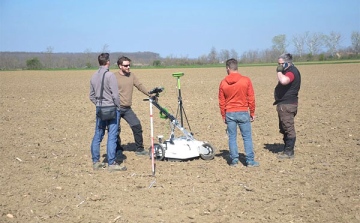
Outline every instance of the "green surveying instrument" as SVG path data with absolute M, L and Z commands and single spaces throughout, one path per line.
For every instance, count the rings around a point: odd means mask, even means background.
M 179 72 L 177 73 L 173 73 L 172 76 L 177 78 L 178 87 L 179 97 L 178 95 L 178 100 L 179 106 L 178 107 L 177 114 L 180 110 L 180 119 L 181 127 L 183 127 L 183 114 L 185 115 L 186 121 L 187 119 L 184 108 L 183 107 L 182 101 L 181 92 L 180 77 L 184 76 L 184 74 L 183 72 Z M 188 122 L 189 129 L 191 133 L 191 129 Z

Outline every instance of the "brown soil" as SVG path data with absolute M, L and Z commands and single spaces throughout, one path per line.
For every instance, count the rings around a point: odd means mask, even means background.
M 126 122 L 122 121 L 122 136 L 128 171 L 109 173 L 106 169 L 93 172 L 90 153 L 90 146 L 95 125 L 94 105 L 88 99 L 89 81 L 93 71 L 22 71 L 0 72 L 1 108 L 0 129 L 1 133 L 0 150 L 1 163 L 0 172 L 0 222 L 360 222 L 360 130 L 359 126 L 360 110 L 360 64 L 341 64 L 337 65 L 316 65 L 298 66 L 302 76 L 299 110 L 296 119 L 297 138 L 295 160 L 277 160 L 277 154 L 282 148 L 282 137 L 278 132 L 278 122 L 273 100 L 273 90 L 277 82 L 274 67 L 254 67 L 240 68 L 241 73 L 251 78 L 255 90 L 257 119 L 252 125 L 254 146 L 257 160 L 262 165 L 257 168 L 248 168 L 242 165 L 233 168 L 228 165 L 228 153 L 227 138 L 218 107 L 218 85 L 225 76 L 225 68 L 133 70 L 148 89 L 158 86 L 166 87 L 166 91 L 161 94 L 159 103 L 175 115 L 177 108 L 177 96 L 176 79 L 170 74 L 181 71 L 186 73 L 181 82 L 184 107 L 193 133 L 196 139 L 210 142 L 217 149 L 215 159 L 210 161 L 198 159 L 185 162 L 157 161 L 155 178 L 151 173 L 151 162 L 148 156 L 135 157 L 132 133 Z M 149 103 L 142 101 L 145 95 L 135 90 L 133 108 L 142 123 L 146 147 L 150 147 Z M 155 135 L 169 135 L 168 122 L 155 115 L 154 121 Z M 238 142 L 240 154 L 244 154 L 242 141 L 239 134 Z M 101 146 L 101 154 L 106 154 L 106 136 Z

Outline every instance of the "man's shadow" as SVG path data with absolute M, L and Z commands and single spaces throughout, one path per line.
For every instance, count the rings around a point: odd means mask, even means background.
M 126 151 L 135 152 L 136 150 L 136 144 L 134 143 L 129 143 L 125 145 L 123 145 L 121 146 L 122 150 L 122 155 L 116 154 L 116 160 L 119 161 L 123 161 L 127 159 L 127 157 L 123 152 Z M 106 163 L 108 162 L 107 157 L 107 153 L 105 153 L 101 156 L 105 159 L 101 162 Z M 146 148 L 145 149 L 146 151 Z
M 284 144 L 276 143 L 274 144 L 264 144 L 264 149 L 266 149 L 273 153 L 280 153 L 284 151 Z
M 226 159 L 226 161 L 229 166 L 232 160 L 230 159 L 230 155 L 228 150 L 220 150 L 218 154 L 214 155 L 217 157 L 222 157 L 225 161 Z M 244 166 L 248 165 L 246 163 L 246 155 L 242 153 L 239 153 L 239 160 Z

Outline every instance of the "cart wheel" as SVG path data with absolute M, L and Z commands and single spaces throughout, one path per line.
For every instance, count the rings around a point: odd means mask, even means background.
M 154 143 L 154 156 L 155 160 L 160 160 L 160 161 L 164 160 L 165 155 L 164 150 L 164 149 L 160 144 L 156 143 Z M 149 154 L 151 159 L 151 153 L 152 147 L 149 148 Z
M 207 153 L 201 154 L 200 155 L 201 158 L 205 160 L 210 160 L 214 158 L 215 150 L 213 146 L 209 143 L 205 143 L 201 146 L 207 151 Z

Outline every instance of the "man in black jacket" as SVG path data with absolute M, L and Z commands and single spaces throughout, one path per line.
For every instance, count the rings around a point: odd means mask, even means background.
M 288 53 L 287 54 L 283 54 L 278 58 L 277 77 L 279 82 L 276 87 L 274 92 L 275 100 L 274 105 L 277 105 L 277 111 L 279 119 L 279 127 L 280 131 L 283 135 L 283 139 L 285 144 L 283 152 L 279 155 L 278 159 L 285 159 L 294 158 L 294 150 L 296 138 L 296 134 L 294 124 L 294 118 L 297 114 L 298 102 L 298 93 L 300 89 L 301 81 L 301 76 L 299 71 L 292 62 L 292 55 Z

